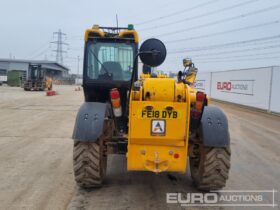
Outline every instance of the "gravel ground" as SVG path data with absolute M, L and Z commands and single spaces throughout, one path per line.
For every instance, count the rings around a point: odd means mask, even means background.
M 51 97 L 46 97 L 44 92 L 24 92 L 21 88 L 1 87 L 0 88 L 0 202 L 0 209 L 117 209 L 183 209 L 177 204 L 166 204 L 166 193 L 182 192 L 180 193 L 197 192 L 193 185 L 189 174 L 164 173 L 156 175 L 148 172 L 126 172 L 126 161 L 124 156 L 112 155 L 108 160 L 107 176 L 103 187 L 95 190 L 83 190 L 75 186 L 72 169 L 72 149 L 73 143 L 71 139 L 76 113 L 83 100 L 82 91 L 74 91 L 75 86 L 59 86 L 55 87 L 59 94 Z M 224 110 L 229 119 L 231 138 L 232 160 L 232 166 L 229 179 L 225 190 L 265 190 L 280 189 L 279 179 L 280 175 L 280 117 L 274 116 L 230 105 L 214 102 Z M 245 209 L 234 207 L 191 207 L 190 209 Z M 279 191 L 274 199 L 279 203 Z M 267 207 L 259 208 L 258 209 L 270 209 Z

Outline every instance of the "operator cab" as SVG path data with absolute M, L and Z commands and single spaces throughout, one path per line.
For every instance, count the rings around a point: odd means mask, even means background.
M 43 80 L 44 76 L 44 72 L 42 70 L 41 65 L 30 65 L 29 69 L 30 69 L 29 71 L 30 75 L 30 80 L 33 81 L 39 80 Z
M 134 52 L 133 45 L 135 44 L 128 42 L 114 42 L 112 43 L 104 41 L 93 41 L 88 43 L 87 48 L 87 73 L 88 79 L 92 80 L 105 81 L 114 83 L 114 81 L 119 81 L 121 82 L 130 81 L 131 77 L 133 61 L 133 56 Z
M 127 28 L 101 27 L 95 25 L 92 29 L 88 29 L 85 34 L 85 48 L 83 80 L 83 85 L 86 102 L 105 102 L 109 101 L 109 93 L 112 88 L 118 88 L 122 98 L 126 100 L 122 100 L 123 109 L 125 107 L 127 98 L 127 92 L 129 89 L 132 76 L 134 56 L 136 56 L 138 47 L 138 37 L 137 33 L 133 28 L 131 25 Z

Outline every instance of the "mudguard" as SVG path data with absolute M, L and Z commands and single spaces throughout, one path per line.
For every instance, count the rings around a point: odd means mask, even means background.
M 230 136 L 228 128 L 228 121 L 226 116 L 223 111 L 219 108 L 215 106 L 206 106 L 205 105 L 203 114 L 201 120 L 200 131 L 202 139 L 203 144 L 204 146 L 215 147 L 225 147 L 229 146 L 230 142 Z
M 105 118 L 107 105 L 106 103 L 90 102 L 85 102 L 80 108 L 77 115 L 74 129 L 72 138 L 75 140 L 80 141 L 86 141 L 95 142 L 101 135 L 103 131 L 104 122 Z

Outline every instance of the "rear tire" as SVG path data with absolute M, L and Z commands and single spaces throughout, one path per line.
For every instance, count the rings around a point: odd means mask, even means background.
M 102 135 L 98 138 L 96 142 L 90 142 L 74 141 L 73 156 L 73 164 L 75 180 L 77 184 L 81 187 L 86 188 L 92 188 L 101 187 L 106 174 L 107 162 L 107 154 L 106 142 L 112 138 L 112 121 L 110 120 L 104 122 L 104 127 Z
M 88 188 L 101 187 L 106 173 L 107 161 L 107 157 L 105 149 L 105 145 L 106 135 L 106 129 L 102 136 L 95 142 L 86 142 L 76 141 L 74 142 L 73 157 L 73 164 L 75 180 L 78 185 L 84 188 Z
M 214 190 L 218 190 L 224 187 L 228 178 L 230 166 L 230 158 L 231 154 L 230 147 L 225 148 L 211 147 L 206 147 L 201 143 L 196 142 L 193 147 L 192 156 L 189 157 L 190 163 L 191 175 L 195 185 L 200 190 L 207 191 Z

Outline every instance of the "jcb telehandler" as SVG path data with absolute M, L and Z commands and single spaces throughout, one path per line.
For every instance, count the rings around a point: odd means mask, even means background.
M 146 40 L 138 50 L 139 37 L 132 24 L 126 28 L 100 27 L 96 25 L 85 32 L 85 42 L 83 74 L 83 87 L 85 100 L 78 112 L 73 134 L 74 143 L 73 160 L 75 179 L 78 185 L 86 188 L 101 186 L 106 172 L 106 165 L 108 154 L 124 154 L 127 158 L 127 170 L 150 171 L 155 173 L 166 172 L 174 172 L 185 173 L 189 161 L 192 179 L 199 190 L 217 190 L 225 186 L 230 166 L 230 139 L 227 119 L 224 113 L 217 107 L 208 105 L 208 99 L 205 93 L 198 91 L 194 88 L 194 81 L 196 73 L 196 69 L 190 60 L 184 60 L 185 70 L 178 73 L 178 79 L 164 77 L 151 74 L 147 67 L 154 67 L 162 64 L 166 56 L 166 49 L 163 43 L 156 39 Z M 138 81 L 138 56 L 145 65 L 145 70 Z
M 51 90 L 52 88 L 52 82 L 51 78 L 47 77 L 44 69 L 42 69 L 42 66 L 38 64 L 30 64 L 29 67 L 28 73 L 28 77 L 26 81 L 24 83 L 23 87 L 25 91 L 32 91 L 30 90 L 39 91 L 43 91 L 46 89 Z

